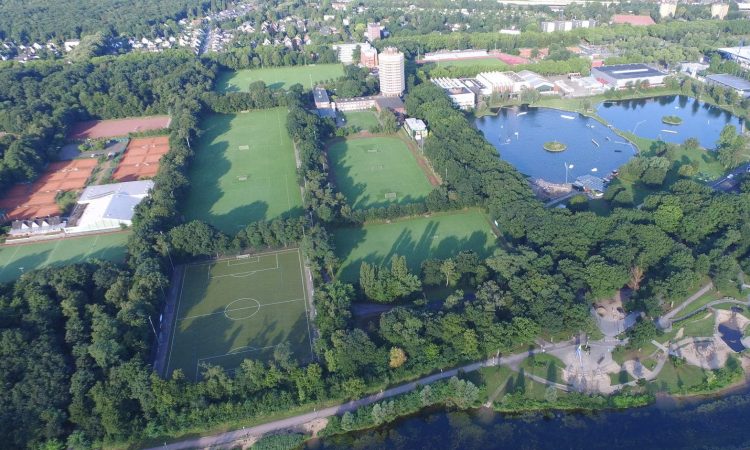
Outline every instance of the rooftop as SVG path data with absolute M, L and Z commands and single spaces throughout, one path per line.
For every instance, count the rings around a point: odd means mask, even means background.
M 726 48 L 719 48 L 718 51 L 727 55 L 730 55 L 736 58 L 750 60 L 750 47 L 730 47 Z
M 707 75 L 706 79 L 725 85 L 737 90 L 750 92 L 750 81 L 732 75 L 726 74 L 713 74 L 711 75 Z
M 595 69 L 617 79 L 624 79 L 639 78 L 657 76 L 665 76 L 666 74 L 654 68 L 642 63 L 633 63 L 631 64 L 626 64 L 603 66 L 598 67 Z
M 135 181 L 102 185 L 90 186 L 85 189 L 77 203 L 86 203 L 106 196 L 115 195 L 123 195 L 141 197 L 146 196 L 153 187 L 154 183 L 152 180 L 144 180 L 140 181 Z
M 405 121 L 409 129 L 413 131 L 424 131 L 427 129 L 426 125 L 421 119 L 413 118 L 407 118 Z
M 316 87 L 313 91 L 315 104 L 316 103 L 329 103 L 330 101 L 327 93 L 325 89 L 321 87 Z

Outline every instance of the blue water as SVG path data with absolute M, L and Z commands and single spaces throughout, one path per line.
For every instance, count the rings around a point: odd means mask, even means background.
M 706 398 L 695 401 L 682 402 L 667 398 L 658 399 L 656 404 L 645 408 L 587 413 L 563 413 L 504 415 L 485 410 L 471 411 L 432 411 L 393 422 L 376 429 L 327 438 L 308 443 L 306 448 L 312 450 L 354 449 L 431 450 L 445 449 L 458 450 L 521 449 L 558 450 L 569 449 L 636 450 L 659 449 L 750 449 L 750 429 L 747 425 L 750 418 L 750 390 L 746 387 L 739 391 L 720 398 Z
M 723 127 L 730 123 L 739 129 L 741 120 L 727 111 L 689 97 L 672 95 L 647 99 L 612 101 L 603 102 L 597 106 L 597 114 L 618 129 L 631 132 L 645 138 L 658 139 L 673 143 L 682 143 L 688 138 L 692 137 L 698 139 L 702 147 L 712 149 L 716 147 L 716 143 Z M 672 115 L 680 117 L 684 120 L 680 125 L 672 126 L 662 123 L 662 117 Z M 677 133 L 670 133 L 662 130 L 673 131 Z
M 523 174 L 552 182 L 561 183 L 566 181 L 566 162 L 569 167 L 567 177 L 569 182 L 574 181 L 576 177 L 587 174 L 603 177 L 621 166 L 634 156 L 635 152 L 631 144 L 600 123 L 577 113 L 561 111 L 545 108 L 502 108 L 497 116 L 485 116 L 476 120 L 476 127 L 483 132 L 486 139 L 498 149 L 500 157 L 513 165 Z M 565 151 L 556 153 L 548 152 L 543 149 L 544 143 L 549 141 L 560 141 L 568 147 Z M 593 143 L 592 138 L 598 143 L 598 147 Z M 563 115 L 573 117 L 567 120 Z

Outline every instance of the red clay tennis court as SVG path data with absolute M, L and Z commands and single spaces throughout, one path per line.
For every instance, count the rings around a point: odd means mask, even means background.
M 8 220 L 27 219 L 57 215 L 61 213 L 54 199 L 59 192 L 64 191 L 79 190 L 85 187 L 86 182 L 91 175 L 97 164 L 96 159 L 82 159 L 69 161 L 50 163 L 42 176 L 31 184 L 18 184 L 11 188 L 0 200 L 0 209 L 6 210 Z
M 168 136 L 157 136 L 159 137 L 137 138 L 131 140 L 117 168 L 114 172 L 112 178 L 118 182 L 134 181 L 155 176 L 158 171 L 160 158 L 169 151 L 169 140 Z
M 144 117 L 79 122 L 73 125 L 68 135 L 68 139 L 73 140 L 96 139 L 103 138 L 122 137 L 126 136 L 130 133 L 141 132 L 166 128 L 170 125 L 171 119 L 169 116 L 150 116 Z

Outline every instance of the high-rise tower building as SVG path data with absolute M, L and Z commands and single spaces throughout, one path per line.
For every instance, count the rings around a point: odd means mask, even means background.
M 382 95 L 387 96 L 398 96 L 402 95 L 405 88 L 404 61 L 404 54 L 393 47 L 387 47 L 379 54 L 379 70 L 380 90 Z

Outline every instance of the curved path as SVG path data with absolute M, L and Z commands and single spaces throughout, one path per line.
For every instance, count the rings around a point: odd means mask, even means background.
M 150 450 L 157 450 L 161 449 L 172 450 L 203 448 L 226 445 L 251 436 L 258 436 L 270 432 L 299 427 L 315 419 L 328 417 L 350 411 L 375 403 L 383 399 L 410 392 L 421 386 L 456 376 L 460 373 L 473 372 L 485 367 L 491 367 L 503 364 L 516 365 L 529 356 L 542 351 L 536 348 L 524 352 L 498 358 L 493 358 L 433 374 L 357 400 L 327 408 L 243 429 L 226 432 L 220 434 L 176 442 L 153 448 Z M 546 346 L 546 351 L 570 348 L 573 349 L 578 345 L 570 341 L 565 341 L 559 343 Z

